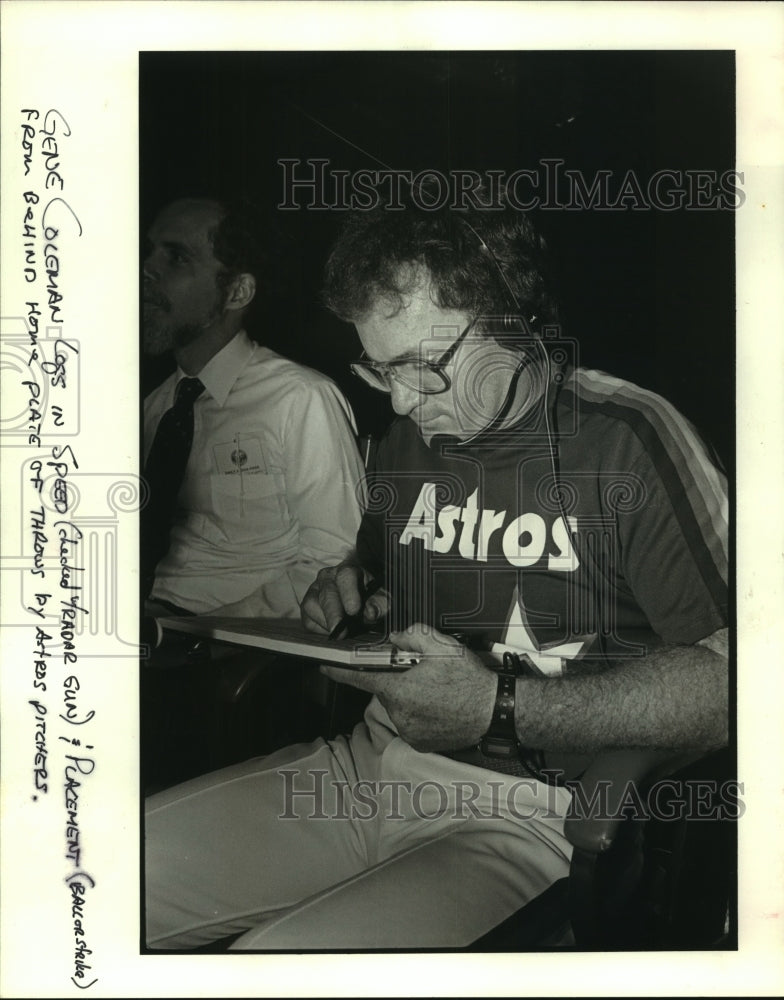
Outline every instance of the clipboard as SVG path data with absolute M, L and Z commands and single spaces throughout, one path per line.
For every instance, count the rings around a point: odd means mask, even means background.
M 360 671 L 382 671 L 389 672 L 406 670 L 420 661 L 422 654 L 398 649 L 379 633 L 367 632 L 349 639 L 335 640 L 306 631 L 298 620 L 284 618 L 268 619 L 202 615 L 158 618 L 162 630 L 188 634 L 202 638 L 262 649 L 273 652 L 311 659 Z

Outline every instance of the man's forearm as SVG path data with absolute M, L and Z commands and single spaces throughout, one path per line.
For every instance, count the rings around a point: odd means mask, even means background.
M 727 740 L 728 714 L 728 675 L 726 658 L 702 645 L 660 649 L 639 660 L 624 661 L 598 674 L 565 676 L 561 678 L 519 678 L 517 682 L 515 720 L 518 737 L 524 746 L 567 752 L 593 752 L 605 749 L 641 747 L 658 748 L 704 748 L 724 745 Z

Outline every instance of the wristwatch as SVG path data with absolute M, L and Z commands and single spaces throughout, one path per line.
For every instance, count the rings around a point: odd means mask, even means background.
M 516 679 L 525 672 L 525 665 L 518 654 L 505 652 L 500 666 L 496 668 L 498 675 L 498 681 L 495 705 L 489 729 L 481 739 L 479 746 L 482 753 L 487 756 L 503 758 L 517 757 L 520 745 L 515 731 L 515 703 Z

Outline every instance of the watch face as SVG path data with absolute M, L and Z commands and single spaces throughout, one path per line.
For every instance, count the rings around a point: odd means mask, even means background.
M 486 756 L 504 758 L 517 758 L 519 747 L 517 740 L 504 739 L 490 736 L 484 736 L 480 743 L 480 750 Z

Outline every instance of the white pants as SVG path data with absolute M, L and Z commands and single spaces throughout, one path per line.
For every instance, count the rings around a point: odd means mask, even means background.
M 419 753 L 377 721 L 384 711 L 372 702 L 366 722 L 357 725 L 351 738 L 297 745 L 199 778 L 149 798 L 146 819 L 147 940 L 150 948 L 189 948 L 244 931 L 232 947 L 245 950 L 402 949 L 462 946 L 472 942 L 567 873 L 571 850 L 563 834 L 563 819 L 571 797 L 568 791 L 460 763 L 440 755 Z

